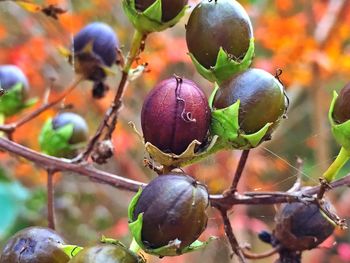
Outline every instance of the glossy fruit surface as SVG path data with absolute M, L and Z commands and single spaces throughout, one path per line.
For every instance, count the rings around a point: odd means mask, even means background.
M 29 88 L 29 86 L 27 78 L 24 74 L 22 70 L 18 67 L 14 65 L 4 65 L 0 66 L 0 87 L 5 90 L 9 90 L 15 86 L 16 84 L 20 83 L 23 85 L 23 89 L 25 92 L 24 96 L 26 96 Z
M 94 246 L 85 248 L 82 250 L 74 257 L 68 262 L 70 263 L 139 263 L 137 256 L 125 248 L 120 246 L 109 244 L 102 244 Z
M 192 178 L 184 174 L 170 174 L 159 176 L 149 183 L 143 190 L 135 207 L 133 214 L 133 220 L 137 219 L 139 214 L 143 212 L 142 239 L 143 244 L 150 248 L 158 248 L 164 246 L 177 239 L 181 241 L 180 248 L 184 248 L 194 242 L 206 228 L 207 218 L 205 211 L 209 204 L 208 193 L 205 187 L 197 182 Z
M 221 46 L 234 60 L 242 60 L 249 47 L 250 40 L 253 36 L 253 32 L 251 23 L 249 17 L 244 9 L 237 1 L 231 0 L 218 0 L 214 1 L 206 0 L 202 0 L 195 8 L 191 14 L 186 27 L 186 36 L 187 44 L 190 54 L 191 52 L 199 63 L 206 68 L 214 67 Z
M 257 132 L 268 123 L 274 123 L 278 122 L 286 110 L 287 104 L 282 84 L 273 76 L 264 70 L 258 69 L 250 69 L 248 70 L 236 75 L 231 79 L 222 84 L 215 95 L 213 107 L 217 109 L 220 109 L 228 107 L 240 99 L 239 118 L 239 124 L 241 129 L 248 134 Z
M 350 83 L 348 83 L 340 92 L 335 103 L 333 111 L 333 118 L 336 123 L 339 124 L 343 123 L 350 119 Z
M 69 261 L 69 257 L 65 253 L 60 247 L 60 246 L 64 244 L 64 241 L 57 233 L 50 229 L 38 227 L 31 227 L 22 230 L 13 236 L 5 245 L 0 258 L 0 263 L 66 263 Z
M 316 204 L 295 203 L 291 203 L 282 206 L 276 217 L 276 229 L 275 227 L 274 235 L 279 242 L 286 248 L 292 250 L 301 250 L 299 251 L 315 248 L 332 234 L 335 228 L 333 224 L 324 215 Z M 330 203 L 326 203 L 330 210 L 332 209 Z
M 88 137 L 88 128 L 86 123 L 84 119 L 79 115 L 74 113 L 68 112 L 62 112 L 55 116 L 52 121 L 52 126 L 54 130 L 60 129 L 61 128 L 69 124 L 73 124 L 73 133 L 69 141 L 69 143 L 74 144 L 81 143 L 87 141 Z
M 193 82 L 189 80 L 176 77 L 172 77 L 161 82 L 152 90 L 144 101 L 141 116 L 141 123 L 144 136 L 146 142 L 150 142 L 164 152 L 169 152 L 179 154 L 183 152 L 193 140 L 197 140 L 202 143 L 205 139 L 208 131 L 210 120 L 210 109 L 205 95 L 199 87 Z
M 161 1 L 162 5 L 162 21 L 165 22 L 169 21 L 177 16 L 185 6 L 187 4 L 188 0 L 163 0 Z M 135 8 L 140 11 L 144 11 L 149 7 L 156 1 L 154 0 L 135 0 Z

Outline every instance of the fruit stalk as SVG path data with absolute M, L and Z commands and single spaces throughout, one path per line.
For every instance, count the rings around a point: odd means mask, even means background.
M 47 206 L 48 212 L 47 210 L 48 222 L 48 227 L 54 230 L 55 230 L 55 221 L 54 202 L 54 192 L 53 179 L 55 172 L 51 170 L 48 170 L 47 173 Z
M 323 176 L 328 183 L 332 182 L 339 171 L 345 164 L 349 159 L 350 157 L 350 152 L 348 151 L 343 147 L 342 147 L 338 155 L 334 161 L 329 167 L 323 175 Z

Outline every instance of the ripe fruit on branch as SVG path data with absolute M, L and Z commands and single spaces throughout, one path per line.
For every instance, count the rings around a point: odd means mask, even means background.
M 123 7 L 124 11 L 136 29 L 143 35 L 153 32 L 162 31 L 168 28 L 173 26 L 181 19 L 188 7 L 187 4 L 188 0 L 123 0 Z
M 0 68 L 0 88 L 6 92 L 0 98 L 0 113 L 6 116 L 10 116 L 16 114 L 21 110 L 32 105 L 35 101 L 26 101 L 27 97 L 28 97 L 29 87 L 28 81 L 22 70 L 18 67 L 14 65 L 2 65 Z
M 289 204 L 282 205 L 276 216 L 276 226 L 273 234 L 276 239 L 282 244 L 284 248 L 294 251 L 299 251 L 308 250 L 316 247 L 329 237 L 333 232 L 335 228 L 333 223 L 327 217 L 324 213 L 320 211 L 318 205 L 309 203 L 308 204 L 302 203 L 291 203 Z M 332 210 L 331 204 L 326 202 L 327 209 Z
M 225 82 L 213 92 L 211 102 L 212 110 L 212 119 L 211 132 L 223 138 L 225 138 L 239 148 L 254 147 L 260 143 L 264 138 L 268 138 L 286 112 L 288 105 L 283 86 L 279 80 L 264 70 L 258 69 L 250 69 L 236 75 L 231 79 Z M 249 143 L 240 142 L 241 138 L 248 140 Z
M 81 251 L 68 262 L 71 263 L 137 263 L 142 262 L 134 253 L 127 249 L 121 246 L 109 244 L 101 244 L 94 246 L 85 248 Z
M 234 74 L 249 67 L 254 52 L 253 35 L 253 31 L 250 19 L 243 7 L 237 1 L 231 0 L 216 0 L 218 1 L 202 0 L 195 8 L 191 14 L 186 29 L 186 36 L 187 44 L 192 60 L 200 74 L 211 81 L 221 82 L 228 78 Z
M 195 83 L 189 80 L 176 77 L 172 77 L 161 82 L 152 90 L 144 101 L 141 116 L 141 123 L 145 141 L 149 142 L 164 152 L 179 154 L 185 151 L 192 141 L 196 140 L 202 143 L 205 139 L 209 128 L 210 118 L 210 109 L 205 95 Z
M 58 114 L 52 119 L 47 120 L 40 134 L 39 141 L 42 151 L 52 156 L 69 158 L 73 157 L 77 154 L 77 150 L 87 141 L 88 137 L 88 128 L 86 123 L 84 119 L 79 115 L 74 113 L 68 112 L 63 112 Z
M 162 20 L 163 22 L 167 22 L 176 17 L 182 10 L 186 5 L 188 2 L 188 0 L 161 0 Z M 143 12 L 144 11 L 156 2 L 156 0 L 135 0 L 135 8 L 139 11 Z
M 332 115 L 335 122 L 335 123 L 340 124 L 350 120 L 350 83 L 348 83 L 340 92 L 335 102 Z
M 209 204 L 208 193 L 205 187 L 197 182 L 192 178 L 184 174 L 173 174 L 162 175 L 156 178 L 152 181 L 140 192 L 133 199 L 129 206 L 129 218 L 131 231 L 138 245 L 148 253 L 157 254 L 161 256 L 172 256 L 194 250 L 204 245 L 202 244 L 194 243 L 201 233 L 205 230 L 208 218 L 205 211 Z
M 66 263 L 70 260 L 67 254 L 61 249 L 62 245 L 64 245 L 64 240 L 54 231 L 50 229 L 39 227 L 31 227 L 22 230 L 9 239 L 4 248 L 1 254 L 0 263 L 62 263 Z

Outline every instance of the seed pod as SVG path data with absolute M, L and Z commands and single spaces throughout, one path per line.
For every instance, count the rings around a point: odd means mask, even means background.
M 122 2 L 124 11 L 127 16 L 131 22 L 137 30 L 141 35 L 146 35 L 153 32 L 157 32 L 162 31 L 168 28 L 173 26 L 181 19 L 188 7 L 187 4 L 188 0 L 123 0 Z
M 350 119 L 350 83 L 349 83 L 340 91 L 339 95 L 336 100 L 335 103 L 332 116 L 333 116 L 334 121 L 338 124 L 344 123 Z
M 0 68 L 0 88 L 4 90 L 5 94 L 2 95 L 0 99 L 0 113 L 5 114 L 3 115 L 9 116 L 13 115 L 17 113 L 21 110 L 26 107 L 26 100 L 28 96 L 29 86 L 27 78 L 21 69 L 14 65 L 2 65 Z
M 54 231 L 50 229 L 38 227 L 31 227 L 22 230 L 9 239 L 4 248 L 1 254 L 0 263 L 66 263 L 69 261 L 69 257 L 65 253 L 60 247 L 64 244 L 64 240 Z
M 282 206 L 276 216 L 276 226 L 273 233 L 276 239 L 286 248 L 293 251 L 301 251 L 311 249 L 316 247 L 329 237 L 333 232 L 335 228 L 333 223 L 322 213 L 316 204 L 294 203 L 290 203 Z M 327 203 L 328 209 L 329 210 L 333 209 L 330 203 Z
M 194 242 L 206 228 L 207 218 L 205 211 L 209 204 L 208 193 L 205 187 L 197 182 L 192 178 L 184 174 L 175 174 L 162 175 L 150 182 L 143 190 L 131 212 L 132 217 L 130 221 L 136 221 L 142 213 L 142 244 L 138 244 L 147 249 L 153 249 L 162 247 L 171 244 L 176 244 L 177 250 L 180 251 Z
M 246 134 L 251 134 L 257 132 L 267 124 L 272 123 L 269 133 L 271 133 L 273 129 L 279 122 L 286 111 L 287 107 L 287 102 L 282 84 L 272 75 L 260 69 L 250 69 L 237 75 L 228 81 L 223 83 L 217 91 L 214 98 L 213 105 L 213 109 L 223 109 L 229 107 L 240 100 L 238 122 L 239 120 L 239 128 Z
M 181 154 L 193 140 L 197 140 L 202 143 L 205 139 L 208 131 L 210 120 L 210 109 L 205 95 L 195 83 L 189 80 L 176 77 L 172 77 L 161 82 L 152 90 L 144 101 L 141 116 L 141 123 L 144 136 L 146 142 L 150 142 L 164 152 L 169 152 L 177 154 Z
M 254 50 L 254 44 L 250 44 L 253 40 L 253 29 L 248 15 L 242 6 L 237 1 L 231 0 L 218 0 L 214 1 L 208 0 L 202 0 L 195 8 L 191 14 L 186 27 L 186 37 L 187 45 L 193 61 L 198 71 L 206 78 L 211 81 L 221 82 L 238 72 L 246 69 L 250 65 Z
M 186 5 L 188 2 L 188 0 L 161 0 L 162 8 L 162 20 L 163 22 L 167 22 L 171 20 L 177 16 Z M 152 5 L 157 0 L 135 0 L 135 8 L 139 11 L 144 11 Z
M 101 244 L 94 246 L 85 248 L 81 251 L 68 262 L 71 263 L 137 263 L 141 262 L 135 254 L 127 249 L 121 246 L 109 244 Z
M 64 112 L 57 115 L 52 119 L 49 119 L 45 124 L 40 134 L 39 141 L 42 151 L 52 156 L 69 158 L 74 157 L 77 153 L 78 148 L 82 146 L 82 144 L 86 142 L 88 138 L 88 128 L 86 123 L 84 119 L 79 115 L 74 113 L 68 112 Z
M 75 62 L 74 64 L 76 72 L 86 77 L 87 79 L 98 82 L 102 81 L 106 76 L 106 72 L 104 71 L 104 67 L 111 67 L 117 60 L 117 49 L 119 46 L 119 42 L 115 33 L 109 25 L 101 22 L 94 22 L 89 24 L 76 34 L 73 41 L 74 57 Z

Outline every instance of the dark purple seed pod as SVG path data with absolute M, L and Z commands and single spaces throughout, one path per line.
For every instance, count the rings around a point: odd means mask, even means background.
M 188 0 L 163 0 L 161 1 L 162 7 L 162 20 L 163 22 L 167 22 L 171 20 L 177 16 L 182 10 L 188 2 Z M 153 4 L 157 0 L 135 0 L 135 8 L 140 11 L 144 11 Z
M 29 89 L 29 86 L 27 78 L 24 74 L 22 70 L 18 67 L 14 65 L 3 65 L 1 66 L 0 67 L 0 86 L 3 90 L 7 91 L 9 90 L 17 84 L 19 84 L 19 83 L 23 85 L 23 100 L 27 97 Z
M 73 43 L 74 55 L 78 63 L 75 65 L 77 72 L 82 74 L 91 80 L 99 81 L 105 78 L 106 76 L 105 72 L 101 68 L 101 66 L 111 67 L 117 60 L 117 49 L 119 46 L 119 42 L 115 33 L 109 25 L 101 22 L 93 22 L 85 27 L 75 35 Z M 92 45 L 92 50 L 88 50 L 93 53 L 88 53 L 86 49 L 90 45 Z
M 286 111 L 288 105 L 283 86 L 276 78 L 266 71 L 259 69 L 250 69 L 236 75 L 231 79 L 223 83 L 216 92 L 213 104 L 213 108 L 220 109 L 228 107 L 233 104 L 239 99 L 240 100 L 239 117 L 239 124 L 241 129 L 248 134 L 257 132 L 268 123 L 273 123 L 275 127 L 283 115 Z
M 205 211 L 209 203 L 209 196 L 206 187 L 200 184 L 192 178 L 187 175 L 174 173 L 172 174 L 162 175 L 156 178 L 147 185 L 143 190 L 134 209 L 133 220 L 137 219 L 139 214 L 143 212 L 142 237 L 142 241 L 144 245 L 152 249 L 164 246 L 177 239 L 182 242 L 180 244 L 180 249 L 188 246 L 196 240 L 206 228 L 208 218 Z
M 202 0 L 195 8 L 191 14 L 186 27 L 186 37 L 188 49 L 202 66 L 208 69 L 211 67 L 215 66 L 217 58 L 220 48 L 221 48 L 235 60 L 239 60 L 243 58 L 248 50 L 251 38 L 253 37 L 253 29 L 248 15 L 242 6 L 236 0 L 218 0 L 214 1 L 208 0 Z
M 344 123 L 350 119 L 350 83 L 349 83 L 340 91 L 339 95 L 336 100 L 333 110 L 333 117 L 334 121 L 338 124 Z
M 310 203 L 290 203 L 282 206 L 276 216 L 276 226 L 273 234 L 276 239 L 282 244 L 284 248 L 294 251 L 299 251 L 308 250 L 316 247 L 329 237 L 333 232 L 335 228 L 333 223 L 320 211 L 318 205 Z M 330 203 L 328 201 L 326 204 L 327 209 L 331 211 L 333 209 Z
M 31 227 L 22 230 L 9 239 L 4 247 L 0 257 L 0 263 L 67 263 L 70 259 L 61 248 L 61 247 L 65 242 L 56 232 L 48 228 L 36 227 Z
M 177 154 L 181 154 L 193 140 L 197 140 L 202 143 L 206 138 L 210 122 L 210 109 L 205 95 L 199 87 L 193 82 L 189 80 L 176 77 L 172 77 L 161 82 L 150 92 L 144 102 L 141 115 L 141 123 L 144 137 L 146 142 L 150 142 L 164 152 L 169 152 Z
M 58 114 L 53 118 L 52 123 L 52 128 L 55 130 L 60 129 L 60 128 L 69 124 L 73 124 L 73 133 L 69 141 L 70 144 L 76 144 L 84 142 L 86 142 L 88 138 L 88 127 L 84 119 L 79 115 L 74 113 L 68 112 L 63 112 Z

